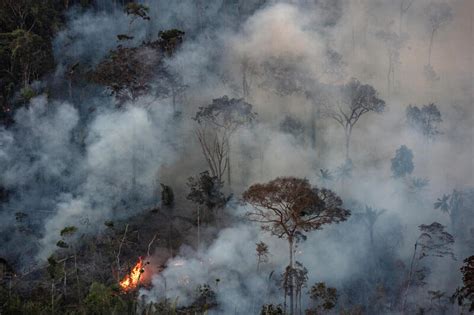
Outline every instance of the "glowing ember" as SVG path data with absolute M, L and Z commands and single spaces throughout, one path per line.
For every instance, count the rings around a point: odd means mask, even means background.
M 141 257 L 139 257 L 139 261 L 137 263 L 133 268 L 129 274 L 124 277 L 122 281 L 120 281 L 119 285 L 123 291 L 130 291 L 136 288 L 139 284 L 141 275 L 143 271 L 143 262 Z

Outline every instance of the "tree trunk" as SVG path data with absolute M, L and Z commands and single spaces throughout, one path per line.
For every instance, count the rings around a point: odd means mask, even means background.
M 63 267 L 64 276 L 63 283 L 63 292 L 64 296 L 67 296 L 67 275 L 66 264 L 67 258 L 64 262 Z
M 316 148 L 316 110 L 314 102 L 311 106 L 311 140 L 312 148 Z
M 432 49 L 434 38 L 434 34 L 435 36 L 436 29 L 433 29 L 430 37 L 429 49 L 428 58 L 428 65 L 431 65 L 431 59 Z
M 350 153 L 349 155 L 350 147 L 350 141 L 352 129 L 351 127 L 346 127 L 345 134 L 345 152 L 346 160 L 347 162 L 350 158 Z
M 227 176 L 229 190 L 231 187 L 231 171 L 230 158 L 231 150 L 230 143 L 230 139 L 228 139 L 227 142 L 227 148 L 228 150 L 226 160 L 227 158 Z
M 72 94 L 72 79 L 70 76 L 68 79 L 68 88 L 69 100 L 72 102 L 73 101 L 72 96 L 73 92 Z
M 75 247 L 76 246 L 73 246 L 74 258 L 74 266 L 76 279 L 77 285 L 77 290 L 78 298 L 82 297 L 81 296 L 80 284 L 79 279 L 77 263 L 77 253 Z
M 392 58 L 391 53 L 389 50 L 388 57 L 388 64 L 387 81 L 387 92 L 388 98 L 390 98 L 391 86 L 392 81 L 391 83 L 392 68 L 393 64 L 392 63 Z
M 292 273 L 293 269 L 293 240 L 291 237 L 288 239 L 289 245 L 290 262 L 289 260 L 290 274 L 289 293 L 290 299 L 290 310 L 289 315 L 294 315 L 294 281 Z
M 373 249 L 374 246 L 374 240 L 373 233 L 374 227 L 372 224 L 369 229 L 371 230 L 369 230 L 370 236 L 370 242 Z
M 416 241 L 414 248 L 414 250 L 410 266 L 410 269 L 407 282 L 405 293 L 402 302 L 402 307 L 401 312 L 404 313 L 406 305 L 406 301 L 411 283 L 411 279 L 413 274 L 414 264 L 418 244 Z
M 350 15 L 351 31 L 352 53 L 354 57 L 355 55 L 355 48 L 356 44 L 355 39 L 355 33 L 354 16 L 354 12 L 352 7 L 352 3 L 350 1 Z
M 197 214 L 197 250 L 199 253 L 200 245 L 200 208 L 198 205 Z
M 52 280 L 51 289 L 51 313 L 53 314 L 55 313 L 54 308 L 54 280 Z
M 400 6 L 399 21 L 399 36 L 401 37 L 402 28 L 403 12 L 403 0 Z
M 174 85 L 173 83 L 171 88 L 172 90 L 172 100 L 173 112 L 175 115 L 176 111 L 176 90 L 174 86 Z
M 248 66 L 246 62 L 245 61 L 242 65 L 242 85 L 243 97 L 245 101 L 248 98 L 249 94 L 249 87 L 247 79 L 247 70 Z

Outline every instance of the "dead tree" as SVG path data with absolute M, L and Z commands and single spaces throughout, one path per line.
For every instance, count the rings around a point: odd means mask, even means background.
M 370 112 L 381 113 L 384 111 L 386 105 L 384 100 L 380 99 L 377 92 L 372 86 L 364 84 L 353 78 L 348 83 L 341 86 L 335 97 L 336 102 L 327 102 L 323 111 L 323 115 L 334 120 L 344 129 L 345 139 L 345 146 L 346 160 L 350 159 L 349 155 L 350 143 L 353 128 L 362 116 Z
M 211 104 L 200 108 L 193 119 L 198 123 L 196 130 L 196 135 L 199 141 L 203 154 L 210 169 L 212 176 L 216 176 L 222 182 L 225 173 L 227 172 L 227 185 L 231 185 L 230 147 L 232 135 L 240 128 L 246 125 L 250 125 L 256 118 L 256 114 L 252 110 L 253 106 L 242 99 L 230 99 L 226 96 L 213 100 Z

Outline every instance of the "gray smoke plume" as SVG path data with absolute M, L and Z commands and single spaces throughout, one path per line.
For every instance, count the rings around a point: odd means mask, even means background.
M 312 184 L 331 187 L 354 213 L 348 222 L 308 234 L 308 239 L 298 245 L 296 258 L 309 270 L 308 286 L 323 281 L 348 295 L 356 287 L 358 303 L 367 303 L 370 285 L 361 283 L 370 278 L 396 283 L 389 269 L 398 267 L 379 260 L 375 266 L 374 257 L 407 263 L 419 234 L 418 225 L 436 221 L 449 226 L 450 217 L 432 208 L 437 197 L 454 189 L 465 190 L 474 186 L 473 162 L 473 79 L 471 17 L 472 3 L 468 0 L 449 1 L 455 18 L 439 30 L 434 41 L 430 65 L 435 75 L 428 78 L 426 70 L 429 40 L 427 8 L 432 0 L 415 0 L 400 21 L 400 1 L 329 1 L 161 1 L 141 1 L 149 5 L 151 21 L 137 21 L 129 28 L 129 19 L 121 10 L 72 12 L 65 29 L 57 35 L 54 45 L 58 67 L 53 80 L 64 81 L 64 70 L 75 61 L 93 68 L 117 45 L 116 35 L 128 33 L 135 38 L 125 45 L 133 46 L 157 37 L 159 30 L 178 28 L 186 32 L 185 41 L 176 54 L 164 63 L 181 77 L 186 88 L 177 105 L 179 114 L 173 113 L 169 99 L 156 99 L 154 92 L 120 108 L 114 107 L 114 100 L 98 87 L 87 86 L 83 99 L 65 101 L 39 96 L 16 114 L 14 128 L 0 130 L 1 183 L 4 187 L 16 192 L 2 206 L 1 229 L 5 234 L 0 256 L 13 256 L 21 264 L 28 264 L 33 256 L 42 262 L 53 251 L 61 229 L 68 225 L 78 225 L 83 233 L 97 234 L 105 220 L 125 218 L 159 203 L 157 192 L 160 181 L 176 187 L 181 199 L 185 199 L 187 178 L 208 168 L 194 134 L 195 121 L 191 119 L 198 108 L 221 96 L 245 98 L 258 114 L 258 124 L 238 131 L 232 140 L 231 157 L 234 193 L 236 197 L 252 183 L 268 181 L 278 176 L 295 176 L 308 178 Z M 278 280 L 288 262 L 286 242 L 264 233 L 257 225 L 243 221 L 244 207 L 230 208 L 224 211 L 225 228 L 197 252 L 191 244 L 182 247 L 179 254 L 168 261 L 166 270 L 153 276 L 151 287 L 139 292 L 146 302 L 161 302 L 164 298 L 177 299 L 180 306 L 190 305 L 196 297 L 196 285 L 209 284 L 216 293 L 219 306 L 215 313 L 228 314 L 258 313 L 263 303 L 282 303 L 283 297 Z M 382 115 L 370 113 L 362 117 L 354 128 L 351 145 L 352 177 L 330 181 L 321 180 L 320 169 L 328 169 L 335 177 L 345 161 L 343 128 L 320 112 L 336 95 L 333 88 L 354 78 L 373 86 L 388 106 Z M 433 142 L 408 127 L 404 111 L 409 104 L 420 105 L 435 102 L 443 117 L 441 135 Z M 429 179 L 429 185 L 414 193 L 409 181 L 393 179 L 389 161 L 402 144 L 413 150 L 415 168 L 412 176 Z M 430 287 L 452 292 L 458 279 L 458 262 L 433 262 L 433 273 L 428 280 Z M 367 226 L 361 218 L 366 205 L 385 210 L 376 223 L 374 234 L 377 245 L 372 245 Z M 262 240 L 269 245 L 270 260 L 258 269 L 254 245 Z M 26 232 L 18 232 L 18 212 L 27 213 L 30 223 Z M 299 127 L 289 130 L 281 127 L 288 116 Z M 185 203 L 187 214 L 192 214 L 192 205 Z M 309 305 L 308 297 L 304 294 L 303 305 Z

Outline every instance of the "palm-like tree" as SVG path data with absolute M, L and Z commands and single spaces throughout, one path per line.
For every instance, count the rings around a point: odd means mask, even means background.
M 436 202 L 434 204 L 434 209 L 440 209 L 442 212 L 449 213 L 451 208 L 451 202 L 450 204 L 451 195 L 449 195 L 443 194 L 443 196 L 442 198 L 438 198 Z

